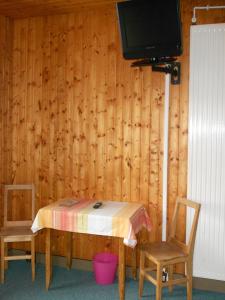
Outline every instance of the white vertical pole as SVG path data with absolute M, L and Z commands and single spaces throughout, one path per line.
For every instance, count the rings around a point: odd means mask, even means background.
M 168 132 L 169 126 L 169 107 L 170 89 L 170 85 L 171 75 L 166 73 L 165 78 L 165 91 L 164 118 L 164 146 L 163 167 L 163 197 L 162 202 L 163 200 L 162 207 L 162 240 L 166 242 L 167 224 L 167 197 L 168 169 L 168 146 L 169 130 Z

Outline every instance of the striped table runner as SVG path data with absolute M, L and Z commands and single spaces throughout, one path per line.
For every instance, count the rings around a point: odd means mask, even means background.
M 43 228 L 51 228 L 66 231 L 117 237 L 124 238 L 124 244 L 125 244 L 131 247 L 135 247 L 137 242 L 136 235 L 140 230 L 143 227 L 150 231 L 151 229 L 151 223 L 148 215 L 143 205 L 138 203 L 128 202 L 102 201 L 102 205 L 99 209 L 94 209 L 93 206 L 96 202 L 88 200 L 81 200 L 77 201 L 72 199 L 63 199 L 40 209 L 36 216 L 31 229 L 34 233 Z

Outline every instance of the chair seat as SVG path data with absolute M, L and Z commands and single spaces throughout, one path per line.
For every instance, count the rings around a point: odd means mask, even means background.
M 183 258 L 188 257 L 179 247 L 171 243 L 165 242 L 154 242 L 156 243 L 151 243 L 144 245 L 143 246 L 141 249 L 142 251 L 146 251 L 146 255 L 154 259 L 155 260 L 162 262 L 163 261 L 167 261 L 172 260 L 178 258 Z
M 7 237 L 22 237 L 24 236 L 29 237 L 29 236 L 31 237 L 35 235 L 30 228 L 31 227 L 2 227 L 0 231 L 0 236 Z

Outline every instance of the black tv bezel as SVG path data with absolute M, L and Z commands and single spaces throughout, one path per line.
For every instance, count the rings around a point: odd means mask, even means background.
M 117 14 L 119 22 L 119 29 L 121 38 L 123 57 L 126 59 L 139 59 L 150 58 L 150 59 L 166 57 L 173 57 L 178 56 L 182 54 L 182 29 L 180 9 L 180 0 L 176 0 L 177 4 L 177 12 L 178 20 L 177 18 L 179 35 L 180 39 L 176 44 L 172 43 L 162 44 L 155 45 L 155 48 L 147 49 L 145 48 L 150 46 L 149 45 L 138 47 L 129 47 L 127 46 L 126 26 L 124 18 L 122 15 L 122 11 L 124 7 L 128 2 L 132 2 L 131 5 L 137 5 L 143 0 L 136 1 L 131 0 L 127 1 L 119 2 L 116 5 L 117 10 Z

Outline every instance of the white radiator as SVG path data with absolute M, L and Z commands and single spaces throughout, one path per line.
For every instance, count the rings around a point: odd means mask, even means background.
M 188 156 L 188 198 L 196 201 L 202 204 L 195 246 L 194 263 L 194 276 L 199 277 L 221 280 L 225 280 L 225 24 L 214 24 L 208 25 L 191 26 L 190 63 L 189 109 L 189 133 Z M 187 237 L 190 231 L 190 224 L 192 217 L 192 212 L 188 210 L 187 221 Z

